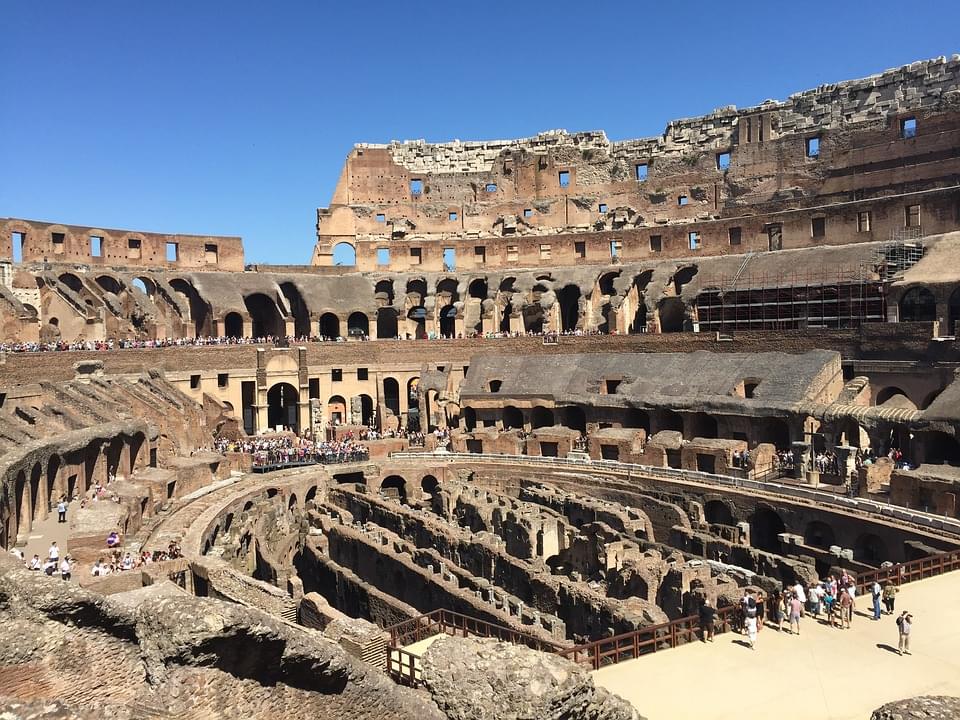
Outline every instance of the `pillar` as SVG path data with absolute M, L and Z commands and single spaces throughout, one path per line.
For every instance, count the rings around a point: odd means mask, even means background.
M 809 466 L 811 447 L 810 443 L 804 442 L 794 442 L 790 444 L 794 462 L 794 466 L 793 477 L 798 479 L 805 478 L 805 472 Z
M 850 446 L 842 446 L 838 445 L 833 448 L 837 458 L 838 469 L 841 481 L 845 483 L 850 481 L 855 471 L 855 464 L 857 448 Z

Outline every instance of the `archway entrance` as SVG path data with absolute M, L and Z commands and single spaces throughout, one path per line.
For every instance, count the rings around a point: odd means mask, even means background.
M 559 304 L 561 327 L 561 331 L 571 331 L 577 328 L 579 317 L 579 302 L 581 295 L 579 287 L 574 285 L 569 285 L 561 289 L 557 294 L 557 299 Z
M 227 337 L 240 339 L 243 335 L 243 322 L 242 317 L 239 313 L 231 312 L 226 315 L 224 319 L 224 335 Z
M 900 322 L 927 322 L 936 320 L 936 301 L 932 292 L 925 287 L 913 287 L 905 293 L 900 302 Z
M 319 331 L 320 335 L 328 339 L 337 339 L 340 335 L 340 322 L 336 315 L 329 313 L 324 313 L 319 320 Z
M 268 407 L 268 426 L 272 428 L 285 427 L 294 432 L 299 432 L 299 421 L 298 404 L 299 396 L 295 387 L 288 383 L 277 383 L 270 388 L 267 395 Z
M 750 522 L 751 530 L 751 544 L 758 549 L 770 552 L 779 552 L 780 546 L 778 535 L 786 531 L 785 525 L 782 519 L 774 510 L 767 508 L 758 508 L 753 515 Z

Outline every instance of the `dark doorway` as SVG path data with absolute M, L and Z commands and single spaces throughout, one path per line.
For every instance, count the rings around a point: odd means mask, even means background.
M 293 386 L 287 383 L 278 383 L 270 388 L 267 395 L 268 407 L 268 424 L 272 429 L 282 425 L 294 432 L 299 432 L 298 407 L 298 392 Z

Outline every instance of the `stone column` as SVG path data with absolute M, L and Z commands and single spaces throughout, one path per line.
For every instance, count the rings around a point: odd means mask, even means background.
M 833 448 L 837 458 L 838 471 L 842 482 L 845 483 L 850 481 L 855 471 L 855 463 L 857 448 L 850 446 L 842 446 L 838 445 Z
M 794 462 L 794 466 L 793 477 L 799 479 L 804 478 L 810 462 L 810 457 L 811 447 L 810 443 L 802 442 L 794 442 L 790 444 Z

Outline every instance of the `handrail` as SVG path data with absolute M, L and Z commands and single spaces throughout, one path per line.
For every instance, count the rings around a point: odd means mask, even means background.
M 390 453 L 391 459 L 421 459 L 499 463 L 505 464 L 553 465 L 565 468 L 587 468 L 634 474 L 642 474 L 656 478 L 715 486 L 723 486 L 756 490 L 812 501 L 850 512 L 858 512 L 881 517 L 886 520 L 894 520 L 960 536 L 960 520 L 895 505 L 886 504 L 863 498 L 848 498 L 806 487 L 772 482 L 765 482 L 726 475 L 704 473 L 699 471 L 649 466 L 610 460 L 594 460 L 590 461 L 523 455 L 496 455 L 477 453 L 442 453 L 401 451 Z
M 495 637 L 516 644 L 522 644 L 537 650 L 559 652 L 564 646 L 524 632 L 447 609 L 439 608 L 428 613 L 386 627 L 385 631 L 390 633 L 391 646 L 400 647 L 440 633 L 450 634 L 455 636 L 459 633 L 463 636 Z

